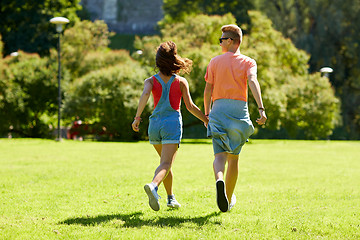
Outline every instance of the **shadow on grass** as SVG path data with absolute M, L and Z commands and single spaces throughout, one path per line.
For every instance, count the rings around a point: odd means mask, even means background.
M 165 227 L 181 227 L 180 224 L 188 222 L 194 223 L 200 227 L 208 223 L 210 218 L 216 216 L 220 215 L 220 212 L 214 212 L 210 214 L 204 216 L 198 217 L 157 217 L 150 219 L 143 219 L 140 217 L 144 214 L 141 212 L 136 212 L 129 214 L 123 214 L 101 215 L 93 217 L 87 217 L 71 218 L 59 223 L 60 224 L 74 225 L 93 226 L 103 223 L 113 221 L 116 225 L 118 222 L 121 227 L 140 227 L 144 226 Z M 214 224 L 220 224 L 220 222 L 214 222 Z

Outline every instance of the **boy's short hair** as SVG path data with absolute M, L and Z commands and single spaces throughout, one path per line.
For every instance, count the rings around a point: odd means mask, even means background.
M 229 24 L 231 25 L 225 25 L 221 27 L 221 30 L 224 34 L 225 32 L 227 36 L 230 37 L 236 42 L 240 44 L 241 44 L 242 40 L 242 32 L 241 28 L 234 24 Z

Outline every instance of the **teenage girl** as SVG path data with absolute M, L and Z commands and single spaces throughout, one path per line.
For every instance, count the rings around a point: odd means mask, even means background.
M 180 207 L 174 196 L 172 188 L 173 174 L 171 167 L 176 155 L 182 136 L 182 119 L 180 110 L 181 98 L 184 100 L 187 110 L 202 121 L 207 125 L 208 119 L 193 102 L 189 90 L 189 86 L 186 79 L 177 75 L 181 70 L 188 74 L 191 70 L 192 60 L 180 57 L 177 53 L 177 48 L 175 42 L 169 41 L 163 43 L 158 47 L 156 55 L 156 67 L 160 70 L 157 74 L 145 80 L 143 92 L 140 98 L 138 108 L 132 126 L 134 131 L 139 131 L 139 125 L 141 121 L 141 115 L 149 99 L 150 93 L 152 93 L 154 101 L 154 110 L 150 118 L 148 132 L 150 142 L 154 147 L 160 157 L 160 164 L 155 171 L 153 179 L 151 183 L 145 185 L 144 189 L 148 196 L 150 207 L 157 212 L 160 208 L 159 197 L 157 193 L 158 187 L 163 181 L 168 197 L 167 206 L 174 208 Z

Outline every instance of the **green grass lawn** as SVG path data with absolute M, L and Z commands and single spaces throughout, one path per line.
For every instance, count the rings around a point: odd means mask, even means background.
M 160 187 L 161 209 L 157 212 L 151 211 L 143 186 L 151 181 L 154 171 L 158 164 L 158 158 L 155 151 L 148 142 L 126 143 L 82 142 L 65 140 L 61 142 L 36 139 L 0 139 L 0 239 L 360 239 L 360 142 L 348 141 L 306 141 L 252 140 L 244 147 L 240 157 L 240 169 L 238 183 L 235 190 L 237 203 L 230 213 L 221 213 L 217 207 L 215 197 L 215 182 L 212 170 L 212 146 L 210 140 L 184 140 L 180 147 L 173 169 L 175 174 L 174 191 L 178 200 L 182 205 L 181 209 L 171 210 L 166 208 L 166 194 L 163 186 Z

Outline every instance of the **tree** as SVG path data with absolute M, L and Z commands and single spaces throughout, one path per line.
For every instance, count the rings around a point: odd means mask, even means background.
M 140 68 L 140 65 L 130 57 L 128 52 L 123 50 L 114 51 L 107 48 L 111 34 L 108 30 L 107 25 L 102 21 L 82 21 L 69 28 L 64 32 L 62 57 L 64 67 L 70 71 L 72 78 L 66 85 L 65 97 L 62 111 L 63 111 L 64 124 L 69 124 L 76 118 L 80 118 L 87 127 L 91 128 L 90 132 L 103 139 L 126 140 L 130 140 L 146 136 L 146 129 L 142 129 L 141 134 L 131 134 L 126 130 L 130 127 L 137 104 L 143 85 L 143 81 L 147 75 L 146 70 Z M 53 51 L 51 55 L 55 60 L 57 55 Z
M 2 58 L 3 46 L 2 37 L 0 34 L 0 58 Z
M 258 77 L 261 82 L 261 86 L 263 90 L 264 100 L 269 116 L 269 120 L 266 128 L 275 129 L 285 128 L 291 138 L 299 137 L 310 139 L 326 138 L 331 134 L 338 118 L 338 101 L 335 97 L 327 78 L 323 78 L 318 74 L 312 75 L 308 74 L 308 66 L 307 64 L 309 57 L 305 52 L 297 49 L 290 40 L 282 37 L 281 33 L 274 30 L 271 26 L 271 21 L 258 12 L 250 12 L 252 26 L 250 35 L 244 38 L 244 42 L 242 48 L 244 53 L 256 59 L 258 64 Z M 257 115 L 257 108 L 250 105 L 252 116 Z M 317 122 L 318 119 L 324 122 Z
M 335 71 L 330 76 L 330 80 L 336 91 L 336 95 L 341 99 L 341 108 L 343 125 L 337 130 L 333 138 L 360 139 L 360 95 L 360 63 L 359 59 L 360 53 L 360 31 L 359 27 L 360 1 L 340 0 L 331 1 L 327 0 L 291 0 L 289 1 L 260 1 L 259 8 L 266 13 L 273 22 L 275 27 L 281 31 L 286 37 L 290 37 L 297 47 L 305 50 L 312 56 L 309 60 L 309 72 L 318 72 L 321 67 L 326 66 L 332 67 Z
M 18 50 L 22 50 L 26 52 L 37 53 L 42 54 L 40 55 L 48 54 L 51 47 L 56 46 L 56 42 L 55 27 L 48 21 L 55 16 L 63 16 L 69 18 L 72 24 L 79 20 L 76 14 L 76 11 L 82 9 L 79 4 L 80 0 L 38 0 L 34 1 L 26 0 L 2 0 L 0 7 L 0 33 L 2 36 L 5 44 L 3 54 L 7 55 Z
M 57 113 L 57 65 L 52 63 L 46 58 L 41 58 L 36 54 L 29 54 L 20 51 L 18 57 L 8 57 L 2 60 L 0 64 L 1 75 L 0 86 L 0 130 L 1 134 L 11 133 L 21 137 L 51 137 L 50 132 L 49 125 L 53 126 L 52 117 Z M 64 79 L 69 75 L 63 74 Z
M 138 70 L 139 66 L 131 59 L 127 51 L 111 51 L 107 48 L 109 32 L 105 23 L 101 21 L 92 22 L 84 21 L 64 31 L 63 41 L 62 75 L 61 82 L 62 98 L 66 104 L 62 104 L 62 125 L 68 124 L 77 116 L 81 116 L 85 120 L 91 122 L 98 122 L 117 138 L 124 137 L 128 132 L 114 133 L 113 129 L 118 129 L 118 125 L 125 127 L 124 119 L 121 114 L 129 113 L 132 105 L 120 103 L 122 94 L 131 97 L 123 102 L 132 100 L 131 91 L 135 91 L 142 86 L 136 84 L 144 79 L 143 70 Z M 24 137 L 52 137 L 50 134 L 56 123 L 56 114 L 58 109 L 57 100 L 57 51 L 53 49 L 50 56 L 40 58 L 38 54 L 31 54 L 20 51 L 18 57 L 8 57 L 0 60 L 0 134 L 4 135 L 11 131 L 13 135 Z M 96 90 L 100 90 L 99 97 L 107 103 L 103 106 L 97 102 L 93 103 L 93 94 Z M 96 82 L 98 89 L 87 89 L 85 84 L 91 81 Z M 128 79 L 131 79 L 134 85 L 129 89 Z M 111 94 L 116 97 L 113 102 L 108 100 L 112 97 L 106 94 Z M 86 115 L 86 109 L 97 109 Z M 84 98 L 83 91 L 89 96 Z M 84 82 L 85 90 L 81 88 Z M 132 70 L 126 69 L 133 66 Z M 128 114 L 128 119 L 133 117 Z M 119 111 L 115 110 L 118 106 Z
M 74 26 L 69 28 L 64 31 L 64 35 L 62 41 L 62 49 L 61 54 L 63 66 L 68 69 L 71 73 L 74 79 L 78 77 L 79 75 L 80 66 L 87 55 L 89 53 L 97 51 L 98 52 L 105 52 L 110 42 L 109 37 L 113 34 L 108 31 L 108 28 L 105 22 L 101 20 L 97 20 L 93 22 L 87 20 L 75 22 Z M 57 57 L 57 52 L 54 50 L 51 55 L 55 60 Z
M 165 18 L 166 22 L 173 21 L 179 21 L 183 20 L 187 15 L 195 16 L 199 14 L 216 15 L 223 15 L 229 13 L 236 17 L 236 21 L 240 24 L 248 24 L 250 20 L 247 11 L 254 9 L 254 5 L 253 1 L 249 0 L 184 0 L 164 0 L 163 8 L 165 13 Z
M 90 72 L 74 83 L 71 89 L 68 91 L 64 108 L 64 117 L 69 119 L 79 117 L 85 123 L 95 127 L 95 133 L 99 133 L 104 134 L 102 139 L 123 140 L 132 140 L 146 137 L 146 127 L 141 128 L 140 134 L 136 134 L 131 129 L 131 125 L 143 87 L 143 82 L 147 75 L 146 71 L 136 62 L 128 56 L 127 61 L 114 66 Z M 145 109 L 143 117 L 145 127 L 147 124 L 147 117 L 150 109 Z

